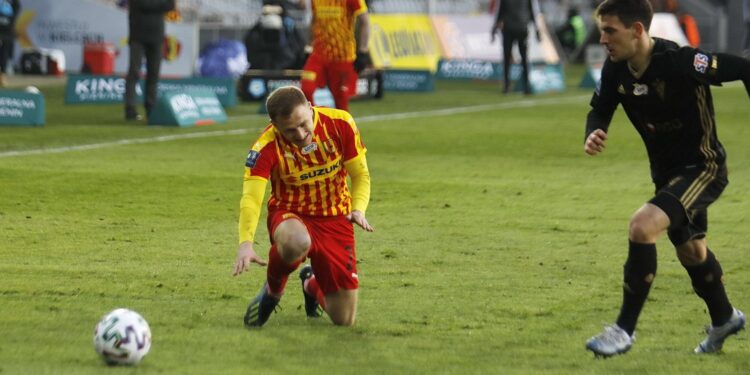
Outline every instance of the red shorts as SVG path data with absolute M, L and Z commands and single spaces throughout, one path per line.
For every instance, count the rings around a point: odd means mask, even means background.
M 327 61 L 322 57 L 313 52 L 308 58 L 303 68 L 302 80 L 314 80 L 316 87 L 322 88 L 327 86 L 335 98 L 344 97 L 348 98 L 356 94 L 356 87 L 358 75 L 354 69 L 352 62 L 335 62 Z
M 277 226 L 282 222 L 289 219 L 297 219 L 305 224 L 311 239 L 311 246 L 307 256 L 311 261 L 316 279 L 322 291 L 325 295 L 341 290 L 358 290 L 358 276 L 356 266 L 354 231 L 352 223 L 347 220 L 345 216 L 323 217 L 315 217 L 300 215 L 284 210 L 271 210 L 268 215 L 268 223 L 269 234 L 273 244 L 273 234 Z

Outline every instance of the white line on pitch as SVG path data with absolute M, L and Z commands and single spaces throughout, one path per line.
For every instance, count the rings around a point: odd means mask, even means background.
M 240 129 L 188 133 L 175 135 L 166 135 L 146 138 L 124 139 L 108 142 L 69 146 L 0 152 L 0 158 L 20 156 L 61 153 L 106 148 L 127 145 L 165 142 L 184 139 L 215 137 L 230 135 L 237 135 L 260 131 L 258 128 L 244 128 Z M 590 95 L 559 98 L 528 99 L 519 101 L 461 107 L 456 107 L 433 110 L 362 116 L 357 117 L 356 122 L 361 123 L 388 120 L 395 120 L 431 116 L 442 116 L 511 108 L 520 108 L 548 104 L 559 104 L 578 101 Z M 265 117 L 262 115 L 253 114 L 229 117 L 232 119 L 260 117 Z

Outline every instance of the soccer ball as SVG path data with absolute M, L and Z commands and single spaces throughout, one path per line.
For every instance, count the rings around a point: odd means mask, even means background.
M 33 94 L 41 94 L 40 90 L 37 87 L 33 86 L 28 86 L 24 88 L 24 90 L 25 92 Z
M 150 349 L 151 343 L 151 333 L 149 325 L 141 315 L 134 311 L 123 308 L 118 308 L 106 314 L 95 327 L 93 340 L 96 351 L 108 365 L 134 365 L 140 362 Z

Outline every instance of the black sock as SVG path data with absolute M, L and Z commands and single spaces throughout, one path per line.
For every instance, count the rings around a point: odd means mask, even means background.
M 718 261 L 710 250 L 707 249 L 707 257 L 704 263 L 694 266 L 684 266 L 688 273 L 691 279 L 693 288 L 697 295 L 701 297 L 705 302 L 709 311 L 713 326 L 718 326 L 722 325 L 728 321 L 733 311 L 732 307 L 728 300 L 722 280 L 723 271 Z
M 625 330 L 629 335 L 633 335 L 638 318 L 646 300 L 656 273 L 657 263 L 656 247 L 655 244 L 643 244 L 630 241 L 628 258 L 624 266 L 623 301 L 620 312 L 616 322 L 618 326 Z

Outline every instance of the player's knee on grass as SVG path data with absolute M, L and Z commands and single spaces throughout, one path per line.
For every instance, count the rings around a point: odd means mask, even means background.
M 357 300 L 357 290 L 342 290 L 337 292 L 331 293 L 325 296 L 326 306 L 326 312 L 334 324 L 340 326 L 353 326 L 356 320 Z

